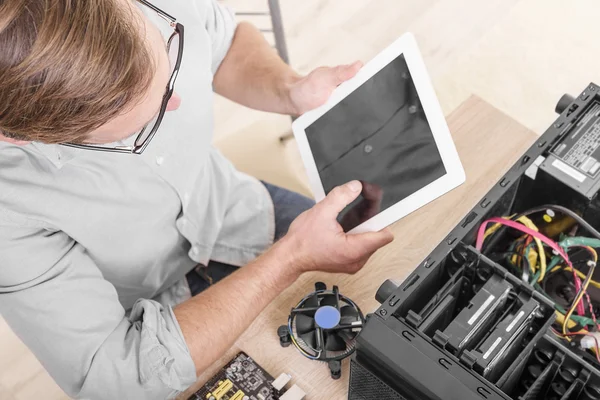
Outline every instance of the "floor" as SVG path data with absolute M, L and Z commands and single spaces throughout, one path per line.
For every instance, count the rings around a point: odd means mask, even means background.
M 577 94 L 591 81 L 600 82 L 600 56 L 595 50 L 595 38 L 600 37 L 600 25 L 588 17 L 600 14 L 600 3 L 596 0 L 581 0 L 575 3 L 561 0 L 363 0 L 280 0 L 287 37 L 291 63 L 298 71 L 305 73 L 318 66 L 350 62 L 356 59 L 367 61 L 405 31 L 412 31 L 417 39 L 444 112 L 448 114 L 473 93 L 477 95 L 530 129 L 541 134 L 555 116 L 553 112 L 556 101 L 565 92 Z M 56 400 L 68 398 L 54 383 L 35 358 L 0 319 L 0 400 L 26 400 L 37 398 Z M 246 109 L 219 98 L 216 107 L 217 137 L 235 134 L 258 121 L 275 121 L 286 128 L 288 119 Z M 266 0 L 225 0 L 239 11 L 258 11 L 266 8 Z M 268 29 L 268 18 L 255 16 L 253 22 Z
M 600 12 L 600 2 L 593 0 L 570 2 L 558 0 L 359 0 L 303 0 L 301 8 L 295 0 L 281 0 L 291 63 L 299 72 L 306 73 L 318 66 L 351 62 L 357 59 L 367 61 L 404 32 L 411 31 L 416 37 L 444 112 L 448 114 L 470 95 L 475 94 L 540 135 L 554 118 L 553 109 L 557 101 L 564 92 L 579 94 L 590 81 L 600 81 L 600 55 L 592 50 L 600 33 L 600 26 L 587 16 Z M 279 118 L 250 110 L 219 99 L 217 106 L 217 135 L 233 134 L 248 125 L 250 121 Z M 264 0 L 226 0 L 238 10 L 263 9 Z M 259 18 L 253 20 L 258 26 L 269 27 L 268 20 Z

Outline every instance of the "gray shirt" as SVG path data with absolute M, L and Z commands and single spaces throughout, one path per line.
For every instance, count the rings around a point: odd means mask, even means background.
M 0 141 L 0 313 L 67 394 L 74 397 L 98 399 L 162 399 L 176 395 L 196 381 L 195 367 L 171 307 L 190 296 L 184 277 L 197 263 L 206 264 L 211 259 L 240 266 L 252 260 L 272 244 L 274 232 L 273 207 L 267 191 L 256 179 L 240 173 L 212 146 L 213 110 L 212 77 L 229 48 L 236 27 L 232 14 L 212 0 L 155 0 L 154 4 L 172 15 L 185 26 L 185 47 L 176 90 L 183 100 L 180 109 L 168 113 L 152 143 L 141 156 L 91 151 L 37 143 L 21 147 Z M 140 6 L 157 25 L 159 16 Z

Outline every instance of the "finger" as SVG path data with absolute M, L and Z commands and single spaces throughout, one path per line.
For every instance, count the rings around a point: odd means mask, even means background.
M 356 180 L 335 188 L 319 203 L 321 207 L 325 212 L 333 214 L 334 218 L 349 204 L 357 198 L 361 191 L 362 187 L 361 183 Z
M 364 65 L 364 63 L 362 61 L 358 60 L 351 64 L 351 67 L 355 69 L 357 73 Z
M 350 246 L 358 250 L 363 254 L 370 254 L 382 247 L 390 243 L 394 240 L 394 235 L 387 229 L 383 230 L 378 232 L 374 232 L 352 235 L 353 234 L 347 235 L 347 240 Z
M 349 72 L 352 73 L 352 76 L 356 75 L 358 72 L 363 66 L 363 65 L 362 61 L 355 61 L 354 63 L 350 64 L 347 65 Z
M 333 72 L 332 83 L 336 86 L 350 79 L 356 75 L 362 66 L 362 62 L 358 61 L 352 64 L 340 66 L 333 68 Z

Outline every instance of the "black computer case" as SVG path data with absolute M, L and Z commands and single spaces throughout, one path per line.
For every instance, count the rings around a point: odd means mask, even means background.
M 600 227 L 600 201 L 597 196 L 600 180 L 600 87 L 591 83 L 576 99 L 565 95 L 556 107 L 560 115 L 552 125 L 522 156 L 517 162 L 400 286 L 386 280 L 376 295 L 381 306 L 369 316 L 357 341 L 355 354 L 352 358 L 349 394 L 350 400 L 415 399 L 515 399 L 563 399 L 600 400 L 600 364 L 593 355 L 579 348 L 576 341 L 561 340 L 553 331 L 557 301 L 553 296 L 558 289 L 544 285 L 548 292 L 541 292 L 528 282 L 529 277 L 523 267 L 522 276 L 496 259 L 497 253 L 476 250 L 476 239 L 481 224 L 489 218 L 513 216 L 525 210 L 548 204 L 566 207 L 579 215 L 594 227 Z M 547 226 L 573 226 L 573 220 L 547 211 L 555 219 Z M 593 289 L 589 306 L 600 309 L 600 289 Z M 517 256 L 509 254 L 501 256 L 509 260 Z

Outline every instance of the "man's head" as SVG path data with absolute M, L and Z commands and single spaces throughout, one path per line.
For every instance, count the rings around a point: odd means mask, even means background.
M 0 0 L 0 140 L 19 141 L 38 141 L 48 143 L 108 143 L 120 140 L 136 133 L 158 113 L 170 73 L 170 67 L 164 38 L 157 28 L 150 23 L 131 0 Z M 167 109 L 176 109 L 180 99 L 174 95 Z

